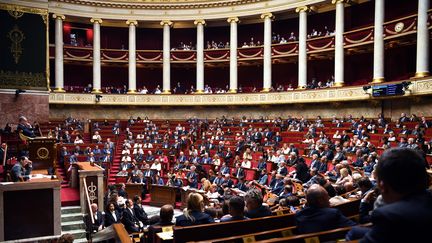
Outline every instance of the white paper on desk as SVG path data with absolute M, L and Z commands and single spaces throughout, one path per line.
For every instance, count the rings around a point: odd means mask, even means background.
M 160 237 L 158 238 L 161 238 L 163 240 L 172 240 L 173 238 L 173 231 L 168 231 L 170 232 L 160 232 L 156 234 Z

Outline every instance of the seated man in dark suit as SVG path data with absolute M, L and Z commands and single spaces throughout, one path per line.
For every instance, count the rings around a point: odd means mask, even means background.
M 417 151 L 407 148 L 394 148 L 384 152 L 376 168 L 377 176 L 377 184 L 381 192 L 385 205 L 376 209 L 372 212 L 371 219 L 373 225 L 360 242 L 423 242 L 430 237 L 430 230 L 432 227 L 432 193 L 427 189 L 429 184 L 429 178 L 425 167 L 426 163 L 424 159 Z
M 90 235 L 91 234 L 96 233 L 104 228 L 104 220 L 105 218 L 102 212 L 98 211 L 98 207 L 97 204 L 93 203 L 92 205 L 91 203 L 91 208 L 93 215 L 93 219 L 94 221 L 92 223 L 91 215 L 89 214 L 84 217 L 84 219 L 86 226 L 86 236 L 88 240 Z
M 19 118 L 19 123 L 17 128 L 18 132 L 22 132 L 22 134 L 28 137 L 34 138 L 35 137 L 36 137 L 34 130 L 34 129 L 30 123 L 28 122 L 26 117 L 22 116 L 20 117 Z
M 148 237 L 147 241 L 148 243 L 152 243 L 155 233 L 160 232 L 162 231 L 161 227 L 175 225 L 172 221 L 173 216 L 174 214 L 174 210 L 172 205 L 168 204 L 161 206 L 159 221 L 149 226 L 148 231 Z
M 143 226 L 143 222 L 139 221 L 134 210 L 134 205 L 131 199 L 128 199 L 126 202 L 126 207 L 123 211 L 122 218 L 122 222 L 124 225 L 126 230 L 130 233 L 136 232 L 140 232 L 140 230 Z
M 247 210 L 245 216 L 249 218 L 258 218 L 262 217 L 271 216 L 272 214 L 271 210 L 267 207 L 263 205 L 263 197 L 260 190 L 250 190 L 246 193 L 245 197 L 246 205 Z
M 344 216 L 339 210 L 334 208 L 330 208 L 329 196 L 326 190 L 321 186 L 317 184 L 313 184 L 307 191 L 306 195 L 307 203 L 305 208 L 297 213 L 295 217 L 298 233 L 303 234 L 316 232 L 329 230 L 338 228 L 342 227 L 353 226 L 357 223 L 355 223 Z
M 32 170 L 32 161 L 30 161 L 27 157 L 23 156 L 22 156 L 16 164 L 15 163 L 11 170 L 11 178 L 13 182 L 22 182 L 28 180 L 31 172 Z
M 133 208 L 136 216 L 138 220 L 142 222 L 144 225 L 148 224 L 148 217 L 146 213 L 142 204 L 142 201 L 140 196 L 136 195 L 134 198 L 134 206 Z
M 248 218 L 244 216 L 244 210 L 245 204 L 244 199 L 238 196 L 234 196 L 232 197 L 231 197 L 228 204 L 229 206 L 229 217 L 228 215 L 221 218 L 220 222 L 226 222 L 230 221 L 243 220 L 248 219 Z

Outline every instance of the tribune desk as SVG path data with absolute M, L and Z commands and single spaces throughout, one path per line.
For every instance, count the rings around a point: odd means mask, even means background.
M 33 171 L 29 181 L 23 182 L 8 182 L 0 183 L 0 241 L 12 240 L 29 238 L 56 235 L 61 235 L 61 214 L 60 181 L 57 179 L 51 179 L 50 175 L 36 174 L 41 171 Z
M 90 203 L 97 203 L 99 210 L 104 211 L 104 194 L 105 190 L 104 179 L 104 169 L 95 164 L 94 166 L 89 163 L 91 162 L 77 162 L 74 166 L 78 171 L 79 176 L 80 194 L 80 204 L 82 209 L 82 213 L 87 213 L 88 206 L 87 197 L 88 194 Z

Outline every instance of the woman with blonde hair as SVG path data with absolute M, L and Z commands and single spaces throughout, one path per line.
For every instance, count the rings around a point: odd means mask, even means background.
M 206 191 L 204 192 L 208 192 L 210 190 L 212 183 L 208 180 L 206 178 L 202 178 L 201 181 L 201 190 Z
M 187 200 L 187 206 L 188 207 L 183 210 L 183 215 L 178 216 L 176 219 L 176 226 L 187 226 L 203 224 L 212 223 L 214 222 L 214 220 L 210 215 L 203 213 L 204 207 L 204 199 L 202 195 L 198 193 L 190 193 Z
M 345 183 L 351 183 L 353 182 L 353 178 L 352 177 L 349 173 L 348 169 L 346 168 L 342 168 L 340 171 L 340 177 L 337 179 L 336 184 L 339 185 L 345 185 Z

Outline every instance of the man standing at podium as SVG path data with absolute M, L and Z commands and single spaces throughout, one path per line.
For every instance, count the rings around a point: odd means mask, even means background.
M 17 182 L 21 181 L 21 182 L 29 179 L 29 176 L 32 170 L 32 161 L 30 161 L 27 157 L 23 156 L 22 156 L 16 164 L 12 167 L 11 172 L 11 177 L 13 182 Z

